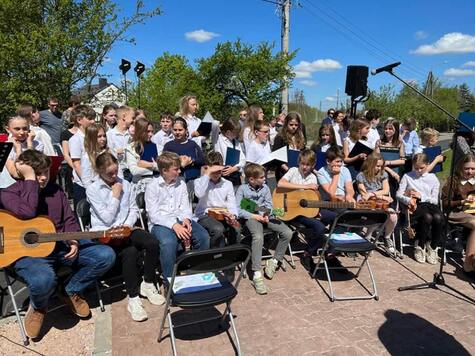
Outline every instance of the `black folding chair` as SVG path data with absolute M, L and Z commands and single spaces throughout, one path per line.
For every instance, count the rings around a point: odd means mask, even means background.
M 168 319 L 173 355 L 177 355 L 176 343 L 174 329 L 175 328 L 191 325 L 217 319 L 221 319 L 222 324 L 228 316 L 235 338 L 235 345 L 237 349 L 237 354 L 241 355 L 240 343 L 234 321 L 234 317 L 231 310 L 231 303 L 238 293 L 237 289 L 242 276 L 251 254 L 250 248 L 241 244 L 234 244 L 236 245 L 202 251 L 194 251 L 186 252 L 177 259 L 167 292 L 166 304 L 160 327 L 158 342 L 161 342 L 165 324 L 165 319 Z M 220 305 L 226 303 L 226 308 L 222 314 L 205 319 L 195 320 L 177 325 L 173 324 L 171 312 L 171 307 L 178 307 L 184 309 L 196 309 Z M 212 272 L 219 281 L 219 285 L 209 289 L 203 289 L 191 292 L 174 292 L 173 289 L 176 283 L 185 276 Z M 228 271 L 234 273 L 235 268 L 244 265 L 234 283 L 228 280 L 229 275 Z
M 387 213 L 383 211 L 367 210 L 348 210 L 339 215 L 334 221 L 330 231 L 326 238 L 323 248 L 319 250 L 316 266 L 312 275 L 314 278 L 322 261 L 325 269 L 330 291 L 329 296 L 331 301 L 340 300 L 374 299 L 379 300 L 375 279 L 368 259 L 371 253 L 376 247 L 376 241 L 368 237 L 363 236 L 363 230 L 368 231 L 377 231 L 384 228 L 384 225 L 388 217 Z M 370 295 L 340 297 L 335 295 L 333 288 L 330 270 L 343 268 L 352 269 L 358 269 L 354 277 L 358 282 Z M 329 267 L 325 257 L 328 252 L 335 253 L 361 254 L 363 257 L 361 264 L 356 266 Z M 370 292 L 358 279 L 360 272 L 366 264 L 372 285 L 373 292 Z

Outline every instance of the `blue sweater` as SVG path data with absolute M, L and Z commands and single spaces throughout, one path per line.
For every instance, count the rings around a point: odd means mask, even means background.
M 184 168 L 182 170 L 182 174 L 185 178 L 185 182 L 186 181 L 200 177 L 200 169 L 205 163 L 204 155 L 201 149 L 195 142 L 191 140 L 187 140 L 186 142 L 179 142 L 174 140 L 167 142 L 164 146 L 163 151 L 173 152 L 178 154 L 180 156 L 185 155 L 191 157 L 192 163 Z

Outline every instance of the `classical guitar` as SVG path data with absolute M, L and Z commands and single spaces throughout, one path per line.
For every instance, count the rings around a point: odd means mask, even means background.
M 334 209 L 378 209 L 385 210 L 389 207 L 389 203 L 380 199 L 376 200 L 361 201 L 356 203 L 335 201 L 322 201 L 319 193 L 312 190 L 293 190 L 282 188 L 276 188 L 273 194 L 273 206 L 277 209 L 281 209 L 283 213 L 280 219 L 284 221 L 288 221 L 293 219 L 298 216 L 303 216 L 312 218 L 317 216 L 321 208 Z
M 132 231 L 129 227 L 122 227 L 112 228 L 106 231 L 86 232 L 57 233 L 53 223 L 47 216 L 40 216 L 33 219 L 25 220 L 21 220 L 10 213 L 0 209 L 0 268 L 8 266 L 17 260 L 23 257 L 45 257 L 52 253 L 55 247 L 55 241 L 61 241 L 87 239 L 99 239 L 101 242 L 106 243 L 129 236 Z

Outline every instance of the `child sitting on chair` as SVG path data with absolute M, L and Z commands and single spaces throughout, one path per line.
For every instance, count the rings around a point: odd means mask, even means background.
M 146 211 L 149 219 L 150 231 L 159 240 L 160 259 L 163 276 L 167 278 L 172 276 L 173 270 L 177 255 L 177 250 L 183 246 L 185 250 L 193 245 L 193 249 L 200 250 L 204 250 L 209 248 L 209 236 L 206 230 L 199 224 L 192 220 L 192 210 L 186 184 L 179 176 L 181 163 L 180 158 L 176 153 L 169 152 L 165 152 L 158 158 L 158 167 L 160 171 L 160 176 L 153 179 L 147 186 L 145 192 Z
M 195 210 L 194 218 L 207 230 L 210 236 L 210 247 L 216 247 L 223 246 L 223 237 L 226 231 L 233 242 L 239 242 L 240 230 L 237 220 L 237 209 L 234 189 L 232 183 L 221 176 L 224 168 L 223 163 L 223 158 L 219 152 L 210 151 L 207 156 L 203 175 L 194 181 L 194 191 L 195 195 L 199 200 Z M 219 220 L 212 216 L 211 209 L 220 209 L 225 211 L 224 215 L 221 214 L 224 220 Z
M 261 165 L 250 163 L 246 165 L 244 172 L 247 182 L 239 187 L 236 193 L 236 199 L 238 206 L 239 217 L 245 219 L 245 223 L 251 234 L 252 238 L 252 256 L 251 254 L 253 277 L 252 284 L 258 294 L 268 294 L 261 271 L 261 263 L 263 243 L 264 238 L 263 231 L 265 227 L 277 233 L 279 241 L 275 250 L 274 257 L 267 260 L 264 271 L 266 276 L 270 279 L 274 277 L 278 264 L 282 262 L 285 252 L 293 234 L 289 227 L 282 222 L 268 215 L 273 207 L 271 193 L 269 188 L 265 183 L 265 170 Z M 250 212 L 240 207 L 243 199 L 247 199 L 257 204 L 256 206 L 264 209 L 254 209 Z M 257 210 L 268 210 L 265 212 L 260 212 Z

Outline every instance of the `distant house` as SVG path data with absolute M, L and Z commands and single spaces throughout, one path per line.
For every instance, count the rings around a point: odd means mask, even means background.
M 102 113 L 102 110 L 105 105 L 112 104 L 119 106 L 125 105 L 126 99 L 125 94 L 114 84 L 108 83 L 106 78 L 99 78 L 99 83 L 84 86 L 73 93 L 79 96 L 83 102 L 93 107 L 93 108 L 98 114 Z

